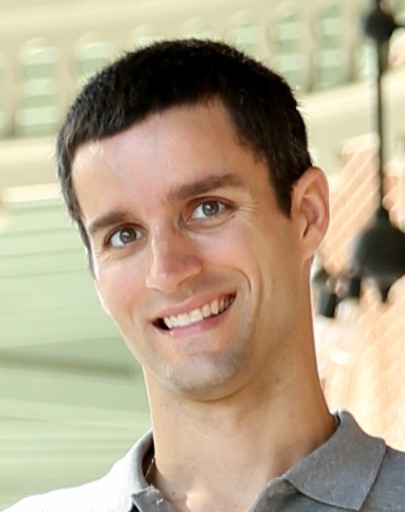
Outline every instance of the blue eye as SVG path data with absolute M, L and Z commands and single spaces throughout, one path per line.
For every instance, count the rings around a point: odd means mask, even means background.
M 223 212 L 226 207 L 222 202 L 215 200 L 209 200 L 201 203 L 193 210 L 192 215 L 192 219 L 195 220 L 195 219 L 200 220 L 205 219 L 216 216 Z
M 129 227 L 125 227 L 118 230 L 113 233 L 108 239 L 108 243 L 111 247 L 116 248 L 122 248 L 140 239 L 144 236 L 142 232 L 138 229 L 133 228 Z

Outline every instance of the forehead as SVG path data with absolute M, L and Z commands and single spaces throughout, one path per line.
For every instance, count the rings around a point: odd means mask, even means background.
M 232 137 L 235 143 L 240 141 L 231 116 L 221 100 L 217 99 L 210 99 L 209 101 L 175 106 L 166 109 L 151 113 L 141 120 L 134 123 L 128 127 L 110 136 L 103 137 L 96 141 L 94 140 L 87 141 L 79 145 L 75 152 L 74 158 L 81 148 L 93 146 L 96 144 L 110 145 L 122 142 L 128 137 L 142 139 L 149 142 L 156 139 L 157 135 L 169 125 L 169 131 L 185 131 L 191 135 L 200 132 L 207 136 L 208 132 L 226 134 Z M 163 132 L 166 139 L 169 139 L 169 133 Z
M 161 167 L 171 164 L 178 165 L 188 159 L 193 161 L 193 166 L 215 158 L 218 163 L 227 156 L 241 148 L 240 142 L 229 115 L 222 103 L 218 101 L 213 101 L 207 104 L 201 104 L 171 108 L 161 112 L 152 114 L 140 122 L 114 135 L 95 141 L 88 141 L 78 147 L 73 158 L 72 167 L 73 180 L 91 166 L 103 164 L 108 166 L 116 172 L 122 167 L 132 163 L 134 169 L 141 164 L 155 165 Z
M 213 102 L 206 105 L 201 105 L 178 107 L 148 116 L 146 119 L 115 135 L 98 141 L 87 142 L 78 148 L 73 163 L 73 184 L 83 216 L 91 209 L 104 207 L 107 202 L 119 206 L 132 200 L 144 203 L 146 197 L 149 203 L 169 198 L 172 190 L 210 177 L 234 174 L 249 187 L 253 186 L 249 175 L 252 168 L 257 166 L 257 160 L 253 152 L 241 144 L 227 112 L 220 102 Z M 85 190 L 93 190 L 92 194 L 85 194 Z

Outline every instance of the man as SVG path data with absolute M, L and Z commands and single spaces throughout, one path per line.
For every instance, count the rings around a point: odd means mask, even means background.
M 348 413 L 330 415 L 320 387 L 314 356 L 309 277 L 311 263 L 328 227 L 328 192 L 324 174 L 310 163 L 305 127 L 290 89 L 278 75 L 224 44 L 190 40 L 162 42 L 126 55 L 101 72 L 84 89 L 69 111 L 58 138 L 58 169 L 64 197 L 83 238 L 101 305 L 116 323 L 128 347 L 142 366 L 151 410 L 152 430 L 102 479 L 80 487 L 28 498 L 9 510 L 50 512 L 211 511 L 405 511 L 405 456 L 363 433 Z

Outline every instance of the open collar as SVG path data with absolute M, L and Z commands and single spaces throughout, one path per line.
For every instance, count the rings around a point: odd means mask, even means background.
M 281 479 L 290 482 L 298 491 L 312 499 L 329 505 L 349 510 L 360 510 L 371 490 L 376 479 L 386 451 L 386 444 L 382 439 L 371 437 L 362 431 L 352 416 L 347 411 L 342 411 L 336 414 L 340 424 L 335 433 L 322 445 L 285 473 Z M 127 477 L 121 481 L 122 489 L 121 494 L 123 512 L 129 512 L 134 503 L 142 510 L 149 510 L 150 503 L 157 503 L 161 512 L 172 512 L 173 508 L 166 502 L 162 500 L 162 496 L 158 490 L 146 482 L 143 474 L 142 461 L 153 445 L 152 433 L 148 432 L 117 465 L 120 474 Z M 126 489 L 124 494 L 124 484 Z
M 368 495 L 377 477 L 386 449 L 385 442 L 381 439 L 369 436 L 362 431 L 353 418 L 347 411 L 338 412 L 339 426 L 334 434 L 322 445 L 295 466 L 286 472 L 284 479 L 289 481 L 295 488 L 303 494 L 313 499 L 326 504 L 350 510 L 360 510 Z

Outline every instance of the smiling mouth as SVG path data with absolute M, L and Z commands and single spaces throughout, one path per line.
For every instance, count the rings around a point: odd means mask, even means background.
M 160 318 L 153 322 L 155 326 L 161 329 L 170 331 L 170 330 L 181 327 L 185 327 L 209 318 L 218 316 L 225 312 L 231 305 L 234 301 L 236 294 L 232 294 L 213 301 L 193 310 L 176 315 L 167 316 Z

